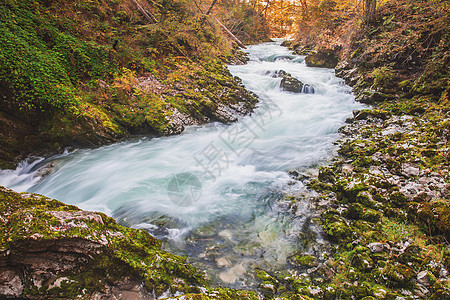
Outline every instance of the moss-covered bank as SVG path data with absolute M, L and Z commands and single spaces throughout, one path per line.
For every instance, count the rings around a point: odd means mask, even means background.
M 338 156 L 332 164 L 320 169 L 317 178 L 300 178 L 318 193 L 317 206 L 322 212 L 321 219 L 315 221 L 322 226 L 323 233 L 332 244 L 323 257 L 312 257 L 305 253 L 294 256 L 294 274 L 261 274 L 261 281 L 274 287 L 269 297 L 281 297 L 285 299 L 302 299 L 299 295 L 322 299 L 450 299 L 450 244 L 450 162 L 449 158 L 450 106 L 448 95 L 450 87 L 449 57 L 450 48 L 448 1 L 401 1 L 394 0 L 379 8 L 375 19 L 367 24 L 353 19 L 342 27 L 353 25 L 341 39 L 351 38 L 336 48 L 335 54 L 342 56 L 335 73 L 352 86 L 357 100 L 372 105 L 370 109 L 355 112 L 340 131 L 343 135 L 339 145 Z M 308 54 L 312 48 L 296 45 L 298 51 Z
M 206 287 L 203 274 L 186 263 L 186 259 L 160 250 L 161 243 L 143 230 L 130 229 L 119 225 L 111 218 L 101 213 L 83 211 L 74 206 L 64 204 L 37 194 L 17 193 L 0 186 L 0 296 L 10 298 L 43 299 L 92 299 L 96 298 L 151 299 L 165 295 L 168 297 L 177 293 L 191 294 L 190 299 L 256 299 L 255 293 L 222 289 L 211 290 Z

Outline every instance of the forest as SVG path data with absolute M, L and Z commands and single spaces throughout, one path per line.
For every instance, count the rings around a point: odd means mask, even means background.
M 14 299 L 450 299 L 450 3 L 446 0 L 307 0 L 2 0 L 0 4 L 0 298 Z

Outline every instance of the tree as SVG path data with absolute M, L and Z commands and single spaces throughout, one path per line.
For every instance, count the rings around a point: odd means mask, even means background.
M 376 0 L 364 0 L 364 20 L 367 22 L 369 22 L 374 18 L 376 10 Z

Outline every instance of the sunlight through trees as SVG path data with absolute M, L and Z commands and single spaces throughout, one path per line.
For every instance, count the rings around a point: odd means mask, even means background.
M 343 15 L 358 15 L 361 19 L 370 20 L 373 16 L 376 10 L 377 2 L 382 3 L 387 1 L 365 0 L 267 0 L 263 1 L 257 0 L 248 0 L 242 2 L 247 2 L 258 12 L 262 14 L 268 21 L 271 31 L 273 37 L 294 37 L 300 30 L 300 34 L 309 27 L 316 26 L 318 22 L 324 21 L 328 22 L 332 22 Z

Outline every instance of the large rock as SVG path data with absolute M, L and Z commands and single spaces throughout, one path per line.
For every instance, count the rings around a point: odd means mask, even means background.
M 280 84 L 280 88 L 285 91 L 296 93 L 301 93 L 303 89 L 304 84 L 299 80 L 293 77 L 289 74 L 287 74 L 283 76 L 283 77 Z
M 172 295 L 176 293 L 198 293 L 205 289 L 204 275 L 188 264 L 185 259 L 160 250 L 161 243 L 145 231 L 127 228 L 119 225 L 111 218 L 101 213 L 83 211 L 73 206 L 35 194 L 20 194 L 0 186 L 0 298 L 45 299 L 154 299 L 170 291 Z M 224 291 L 220 289 L 215 291 L 218 295 L 231 292 L 236 299 L 254 297 L 248 292 L 249 297 L 244 297 L 237 291 Z M 199 295 L 203 299 L 210 299 Z
M 299 80 L 295 78 L 290 74 L 283 70 L 277 70 L 275 71 L 266 71 L 265 74 L 270 76 L 274 78 L 282 78 L 280 85 L 280 88 L 285 91 L 296 93 L 299 93 L 314 94 L 315 90 L 314 89 L 311 85 L 307 84 L 305 84 Z
M 321 50 L 313 52 L 310 53 L 305 59 L 306 65 L 311 67 L 332 68 L 336 67 L 336 66 L 338 62 L 338 55 L 337 57 L 336 52 L 337 51 L 325 49 L 327 50 Z
M 431 273 L 429 271 L 425 270 L 426 271 L 422 271 L 417 274 L 417 281 L 418 283 L 424 285 L 422 286 L 428 287 L 432 285 L 436 280 L 435 276 Z
M 280 78 L 286 76 L 292 76 L 285 71 L 283 70 L 277 70 L 275 71 L 268 71 L 264 74 L 267 75 L 269 75 L 274 78 Z
M 385 246 L 383 245 L 385 244 L 381 243 L 374 242 L 367 245 L 367 246 L 373 254 L 374 253 L 379 253 L 383 251 Z

